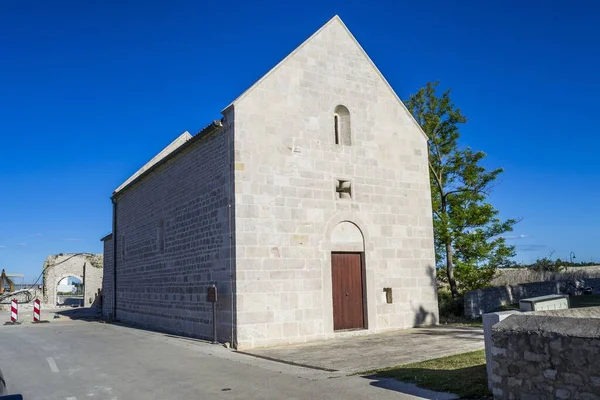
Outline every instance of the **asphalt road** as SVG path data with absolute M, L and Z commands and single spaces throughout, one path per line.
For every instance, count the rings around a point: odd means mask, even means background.
M 415 399 L 408 394 L 415 388 L 389 380 L 379 380 L 303 368 L 244 355 L 209 343 L 126 327 L 95 322 L 60 320 L 38 325 L 27 323 L 17 326 L 0 326 L 0 368 L 4 373 L 10 393 L 22 393 L 27 400 L 58 399 L 62 400 L 105 399 L 139 400 L 192 399 Z M 417 391 L 424 398 L 443 398 L 433 393 Z

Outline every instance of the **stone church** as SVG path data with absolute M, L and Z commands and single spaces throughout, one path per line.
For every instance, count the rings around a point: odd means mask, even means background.
M 209 339 L 212 334 L 212 304 L 207 301 L 207 289 L 213 284 L 218 287 L 216 320 L 219 342 L 227 341 L 239 349 L 285 344 L 372 333 L 436 323 L 438 316 L 427 142 L 425 134 L 340 18 L 334 17 L 222 111 L 222 117 L 195 134 L 183 133 L 112 193 L 113 211 L 112 232 L 104 240 L 104 315 L 142 327 Z

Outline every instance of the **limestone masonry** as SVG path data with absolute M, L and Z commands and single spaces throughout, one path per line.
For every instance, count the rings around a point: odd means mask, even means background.
M 84 285 L 84 306 L 91 306 L 96 299 L 98 294 L 98 290 L 102 288 L 103 270 L 103 265 L 105 262 L 100 254 L 60 254 L 58 255 L 51 255 L 46 258 L 43 268 L 43 302 L 52 305 L 56 305 L 57 301 L 57 284 L 64 278 L 72 276 L 79 279 Z
M 113 233 L 104 238 L 104 314 L 125 322 L 205 339 L 212 335 L 212 309 L 206 298 L 207 288 L 214 283 L 218 288 L 217 319 L 219 341 L 229 341 L 239 349 L 324 339 L 345 335 L 366 334 L 437 322 L 438 315 L 426 136 L 337 15 L 224 110 L 221 118 L 193 136 L 185 132 L 113 193 Z
M 591 400 L 600 399 L 600 374 L 598 358 L 600 351 L 600 307 L 589 308 L 536 312 L 513 315 L 493 326 L 492 371 L 493 394 L 495 399 L 560 399 Z

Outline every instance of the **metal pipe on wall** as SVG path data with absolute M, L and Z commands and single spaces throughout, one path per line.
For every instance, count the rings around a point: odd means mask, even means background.
M 116 198 L 112 197 L 113 209 L 112 233 L 113 255 L 113 307 L 112 318 L 116 320 L 117 314 L 117 253 L 117 203 Z

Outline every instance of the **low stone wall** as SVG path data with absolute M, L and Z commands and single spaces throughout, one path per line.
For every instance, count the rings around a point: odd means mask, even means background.
M 595 278 L 600 278 L 600 266 L 588 266 L 584 267 L 569 267 L 564 270 L 558 272 L 552 271 L 536 271 L 526 268 L 498 268 L 495 276 L 492 281 L 492 286 L 520 285 L 518 284 L 541 282 L 549 281 L 581 279 L 585 280 Z
M 481 317 L 485 313 L 498 310 L 501 306 L 518 303 L 522 299 L 554 294 L 561 294 L 560 287 L 566 281 L 549 281 L 545 282 L 539 282 L 489 288 L 467 292 L 464 296 L 464 312 L 466 317 L 473 318 Z M 585 279 L 585 286 L 591 286 L 595 292 L 600 291 L 600 278 L 592 278 L 590 279 Z
M 583 400 L 600 399 L 600 306 L 584 309 L 536 312 L 513 315 L 495 325 L 492 329 L 492 380 L 494 399 L 544 399 L 549 398 Z

